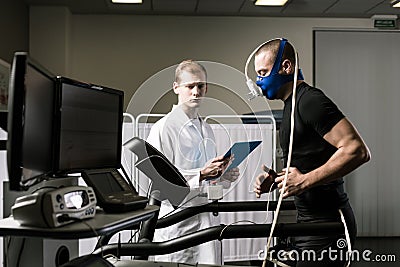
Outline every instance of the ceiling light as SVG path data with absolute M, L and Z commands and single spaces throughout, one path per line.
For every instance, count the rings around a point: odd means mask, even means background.
M 392 7 L 400 8 L 400 0 L 393 0 L 391 3 Z
M 264 6 L 281 6 L 285 5 L 288 0 L 257 0 L 255 3 L 255 5 Z
M 120 3 L 127 4 L 142 4 L 142 0 L 110 0 L 113 2 L 111 3 L 115 3 L 122 4 Z

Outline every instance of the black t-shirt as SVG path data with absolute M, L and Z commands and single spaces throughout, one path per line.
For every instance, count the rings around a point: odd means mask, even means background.
M 301 83 L 297 88 L 296 96 L 295 125 L 291 166 L 297 168 L 303 173 L 309 172 L 323 165 L 336 152 L 337 148 L 333 146 L 322 137 L 331 130 L 344 116 L 334 103 L 319 89 L 312 87 L 305 83 Z M 341 178 L 330 183 L 312 188 L 295 197 L 295 204 L 298 211 L 299 219 L 304 221 L 309 220 L 328 219 L 331 217 L 337 217 L 338 209 L 344 207 L 348 202 L 348 198 L 343 188 L 343 179 Z M 284 104 L 284 109 L 283 118 L 280 130 L 280 141 L 286 165 L 288 153 L 290 133 L 290 123 L 292 100 L 292 95 L 290 95 Z

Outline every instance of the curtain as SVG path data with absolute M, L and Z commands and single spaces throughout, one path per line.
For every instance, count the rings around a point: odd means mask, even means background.
M 215 134 L 218 155 L 223 155 L 235 142 L 246 141 L 262 140 L 262 143 L 239 165 L 240 173 L 239 179 L 234 183 L 232 183 L 230 188 L 224 190 L 224 198 L 220 201 L 265 201 L 266 198 L 260 199 L 256 199 L 253 189 L 254 179 L 261 171 L 261 165 L 273 166 L 274 162 L 274 141 L 275 129 L 272 124 L 247 124 L 238 123 L 234 124 L 210 124 Z M 255 239 L 231 239 L 222 241 L 224 261 L 235 261 L 254 260 L 258 259 L 259 251 L 264 249 L 266 242 L 266 238 L 257 238 Z M 234 224 L 265 223 L 272 223 L 272 212 L 263 212 L 242 212 L 220 213 L 221 224 L 229 225 Z M 134 183 L 141 195 L 147 195 L 149 188 L 149 184 L 150 180 L 140 172 L 136 170 L 134 173 Z M 136 135 L 142 139 L 146 139 L 153 124 L 154 123 L 138 123 L 136 126 Z M 131 163 L 129 156 L 125 156 L 126 160 L 125 163 Z M 126 169 L 133 170 L 133 164 Z M 273 199 L 272 193 L 267 198 Z

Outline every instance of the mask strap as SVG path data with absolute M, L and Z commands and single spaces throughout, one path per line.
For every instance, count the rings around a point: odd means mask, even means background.
M 274 40 L 278 40 L 285 41 L 285 45 L 287 41 L 285 38 L 275 38 L 261 44 L 253 50 L 247 59 L 244 70 L 244 72 L 246 80 L 248 80 L 250 79 L 248 75 L 248 67 L 250 63 L 251 60 L 258 50 L 264 45 Z
M 280 44 L 277 56 L 276 57 L 273 68 L 272 67 L 271 74 L 273 74 L 278 73 L 280 66 L 282 58 L 285 45 L 287 42 L 287 40 L 283 38 L 282 37 Z

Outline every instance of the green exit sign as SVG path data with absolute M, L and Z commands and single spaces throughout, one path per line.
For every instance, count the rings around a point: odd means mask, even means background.
M 378 19 L 374 20 L 374 27 L 379 28 L 396 28 L 397 26 L 396 20 L 392 19 Z
M 373 20 L 373 24 L 375 28 L 393 29 L 397 28 L 397 24 L 398 16 L 396 15 L 374 15 L 370 18 Z

